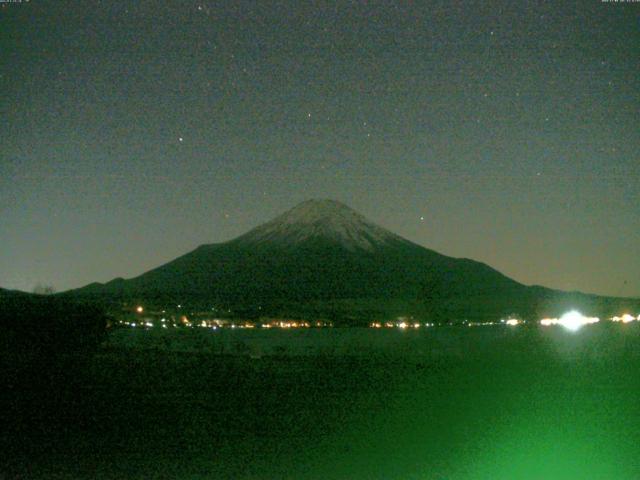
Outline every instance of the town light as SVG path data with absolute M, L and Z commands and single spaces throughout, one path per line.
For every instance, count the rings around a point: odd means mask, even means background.
M 542 326 L 559 325 L 571 331 L 576 331 L 584 325 L 591 324 L 599 322 L 599 318 L 595 317 L 586 317 L 576 310 L 565 313 L 560 319 L 556 318 L 546 318 L 539 321 Z
M 571 331 L 576 331 L 584 325 L 598 322 L 600 320 L 595 317 L 585 317 L 580 313 L 574 310 L 567 313 L 562 316 L 558 321 L 562 326 Z

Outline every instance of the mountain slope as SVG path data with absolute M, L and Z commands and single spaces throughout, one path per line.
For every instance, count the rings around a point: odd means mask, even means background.
M 429 320 L 439 321 L 454 318 L 495 319 L 513 312 L 527 317 L 553 312 L 565 304 L 599 308 L 604 304 L 598 297 L 579 294 L 571 295 L 539 287 L 527 287 L 476 261 L 448 257 L 413 243 L 376 225 L 341 203 L 329 200 L 311 200 L 302 203 L 274 219 L 229 242 L 201 246 L 187 254 L 130 280 L 117 279 L 105 284 L 93 284 L 73 292 L 74 295 L 151 302 L 161 305 L 187 304 L 203 308 L 215 306 L 247 316 L 266 315 L 282 315 L 355 320 L 400 315 L 414 315 Z

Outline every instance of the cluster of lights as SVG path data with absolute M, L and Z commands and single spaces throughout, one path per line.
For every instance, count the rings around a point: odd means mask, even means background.
M 260 327 L 264 329 L 279 328 L 283 329 L 300 328 L 309 328 L 313 327 L 320 328 L 332 327 L 334 325 L 330 322 L 318 321 L 312 323 L 307 321 L 277 321 L 275 320 L 270 322 L 261 324 Z
M 560 325 L 571 331 L 576 331 L 585 325 L 592 324 L 599 322 L 599 318 L 595 317 L 587 317 L 576 311 L 571 311 L 558 318 L 546 318 L 541 320 L 540 323 L 543 326 Z
M 398 324 L 398 327 L 402 329 L 413 328 L 420 328 L 420 323 L 414 323 L 400 322 L 402 323 Z
M 273 328 L 282 329 L 311 328 L 324 328 L 333 327 L 333 323 L 326 321 L 318 321 L 312 322 L 301 320 L 274 320 L 262 323 L 257 323 L 248 321 L 240 322 L 232 322 L 223 319 L 190 320 L 187 316 L 183 315 L 177 320 L 173 319 L 161 318 L 159 323 L 155 323 L 150 319 L 146 319 L 134 322 L 122 320 L 117 323 L 134 328 L 139 327 L 153 327 L 157 326 L 165 329 L 171 326 L 175 328 L 183 327 L 194 328 L 208 328 L 214 330 L 223 328 L 240 329 L 249 329 L 260 328 L 269 329 Z
M 401 321 L 396 322 L 384 322 L 386 323 L 378 322 L 371 322 L 368 327 L 377 329 L 386 328 L 412 329 L 418 329 L 422 327 L 432 327 L 436 325 L 433 323 L 424 323 Z
M 599 322 L 599 318 L 583 316 L 580 312 L 573 310 L 558 318 L 545 318 L 539 321 L 541 326 L 560 325 L 569 330 L 575 331 L 586 325 Z M 217 320 L 203 320 L 198 324 L 193 324 L 187 317 L 182 315 L 179 323 L 187 327 L 198 326 L 204 328 L 211 328 L 215 330 L 226 326 L 232 328 L 255 328 L 257 325 L 251 322 L 235 323 L 228 325 L 226 321 Z M 329 322 L 319 321 L 312 323 L 305 321 L 276 320 L 258 325 L 262 328 L 308 328 L 312 326 L 317 327 L 329 327 L 334 326 Z M 434 327 L 436 323 L 420 323 L 411 321 L 406 317 L 398 317 L 397 321 L 391 322 L 371 322 L 368 327 L 379 329 L 383 328 L 416 329 L 423 327 Z M 609 319 L 614 322 L 625 323 L 636 321 L 640 322 L 640 314 L 636 317 L 626 313 L 621 316 L 615 316 Z M 120 321 L 120 323 L 133 327 L 153 327 L 154 325 L 150 320 L 136 322 Z M 516 318 L 500 319 L 500 323 L 510 326 L 522 325 L 523 321 Z M 468 322 L 465 319 L 464 323 L 470 326 L 483 326 L 496 325 L 498 322 Z M 134 310 L 139 314 L 144 313 L 144 306 L 137 306 Z M 166 318 L 161 318 L 162 328 L 167 328 Z M 180 309 L 183 305 L 176 305 Z M 174 322 L 173 327 L 178 327 Z
M 485 326 L 491 326 L 499 324 L 499 322 L 493 322 L 489 321 L 487 322 L 470 322 L 466 323 L 468 327 Z M 502 320 L 501 322 L 503 323 L 506 321 Z
M 615 316 L 611 318 L 611 321 L 616 322 L 629 323 L 633 321 L 640 321 L 640 316 L 639 314 L 637 318 L 627 313 L 623 314 L 620 318 L 619 316 Z
M 293 328 L 308 328 L 312 326 L 310 322 L 304 321 L 272 321 L 272 322 L 260 324 L 262 328 L 282 328 L 286 329 Z

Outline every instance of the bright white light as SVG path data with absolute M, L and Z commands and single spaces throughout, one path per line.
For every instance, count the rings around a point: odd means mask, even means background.
M 521 322 L 517 319 L 507 319 L 505 323 L 510 326 L 516 326 Z
M 136 309 L 136 310 L 138 313 L 142 313 L 144 310 L 142 306 L 138 306 Z
M 576 331 L 584 325 L 591 324 L 599 322 L 599 318 L 595 317 L 587 317 L 576 311 L 571 311 L 564 314 L 560 319 L 554 318 L 546 318 L 539 321 L 542 326 L 561 325 L 565 328 L 571 331 Z
M 572 331 L 577 331 L 582 325 L 582 315 L 578 312 L 572 311 L 565 314 L 560 318 L 559 323 L 564 327 Z
M 557 322 L 570 331 L 576 331 L 584 325 L 589 324 L 596 323 L 600 320 L 595 317 L 585 317 L 580 313 L 576 311 L 572 311 L 563 315 Z

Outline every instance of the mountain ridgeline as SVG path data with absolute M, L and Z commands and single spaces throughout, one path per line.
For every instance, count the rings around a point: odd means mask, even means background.
M 64 294 L 109 302 L 141 302 L 158 305 L 186 304 L 193 308 L 208 309 L 213 306 L 239 317 L 281 316 L 290 318 L 329 319 L 342 324 L 360 324 L 376 319 L 381 320 L 410 315 L 424 321 L 445 322 L 465 319 L 477 321 L 498 319 L 511 314 L 532 319 L 560 314 L 568 308 L 580 308 L 593 315 L 613 315 L 626 308 L 639 308 L 639 300 L 570 293 L 520 284 L 479 261 L 449 257 L 415 244 L 373 223 L 343 204 L 329 200 L 309 200 L 237 238 L 224 243 L 204 245 L 181 257 L 132 279 L 116 279 L 104 284 L 95 283 Z

